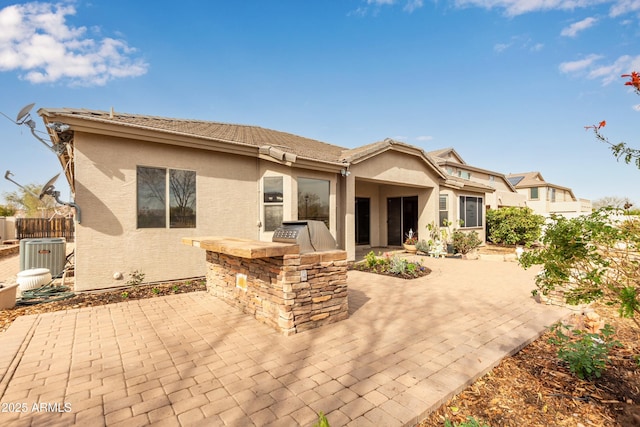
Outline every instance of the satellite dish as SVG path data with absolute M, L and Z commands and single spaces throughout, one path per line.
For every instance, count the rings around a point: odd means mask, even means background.
M 21 124 L 24 119 L 28 116 L 30 111 L 34 107 L 35 103 L 31 103 L 21 109 L 17 116 L 16 122 L 18 122 Z
M 43 187 L 40 193 L 39 198 L 41 201 L 45 194 L 46 195 L 53 195 L 55 187 L 53 185 L 59 176 L 61 174 L 57 174 L 46 183 Z

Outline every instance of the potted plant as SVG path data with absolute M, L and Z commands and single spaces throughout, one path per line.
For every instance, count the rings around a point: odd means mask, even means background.
M 406 236 L 403 246 L 406 251 L 412 253 L 416 253 L 417 251 L 416 244 L 418 241 L 418 234 L 411 229 L 410 229 L 408 233 L 406 233 L 405 238 Z
M 16 303 L 16 298 L 18 283 L 8 284 L 0 283 L 0 309 L 6 309 L 14 307 Z

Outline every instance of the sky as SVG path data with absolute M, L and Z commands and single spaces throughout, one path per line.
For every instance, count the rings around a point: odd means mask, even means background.
M 86 0 L 51 2 L 0 1 L 0 161 L 0 173 L 10 170 L 18 184 L 43 184 L 62 170 L 54 154 L 30 134 L 29 128 L 13 123 L 23 106 L 35 103 L 32 113 L 38 134 L 45 136 L 43 122 L 35 112 L 40 108 L 79 108 L 260 126 L 351 148 L 391 138 L 429 150 L 452 147 L 472 166 L 507 174 L 538 170 L 547 182 L 571 188 L 578 198 L 625 197 L 640 206 L 639 168 L 618 161 L 587 127 L 607 120 L 602 132 L 612 143 L 625 142 L 640 149 L 640 97 L 624 85 L 621 75 L 640 70 L 640 0 L 202 0 L 135 2 L 128 0 Z M 62 177 L 55 183 L 63 201 L 72 199 Z M 0 194 L 19 190 L 15 184 L 0 177 Z

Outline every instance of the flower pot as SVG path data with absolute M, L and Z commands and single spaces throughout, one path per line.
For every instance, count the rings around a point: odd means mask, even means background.
M 417 251 L 417 249 L 415 245 L 405 244 L 403 244 L 404 249 L 408 252 L 411 253 L 416 253 Z
M 0 309 L 6 309 L 13 308 L 16 303 L 16 297 L 18 285 L 17 283 L 9 285 L 0 285 Z
M 17 274 L 17 278 L 16 280 L 19 286 L 21 291 L 30 290 L 38 288 L 48 284 L 51 282 L 52 277 L 49 269 L 45 268 L 36 268 L 22 271 Z

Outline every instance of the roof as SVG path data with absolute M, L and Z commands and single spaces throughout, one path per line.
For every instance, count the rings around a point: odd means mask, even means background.
M 43 108 L 37 112 L 44 118 L 50 117 L 76 119 L 97 123 L 110 124 L 142 129 L 153 130 L 175 134 L 196 137 L 208 140 L 259 147 L 266 146 L 275 147 L 302 157 L 323 161 L 338 162 L 345 148 L 297 135 L 256 126 L 232 124 L 201 120 L 170 118 L 133 114 L 83 109 L 72 109 L 68 108 L 56 109 Z
M 447 147 L 449 148 L 445 148 L 428 152 L 427 155 L 434 157 L 436 162 L 440 164 L 444 162 L 454 162 L 458 164 L 466 165 L 466 163 L 455 149 L 451 147 Z
M 514 187 L 519 188 L 546 187 L 550 187 L 567 191 L 575 201 L 577 200 L 571 188 L 566 187 L 550 183 L 545 181 L 540 172 L 536 171 L 532 171 L 534 172 L 517 173 L 507 175 L 507 179 L 511 182 Z

